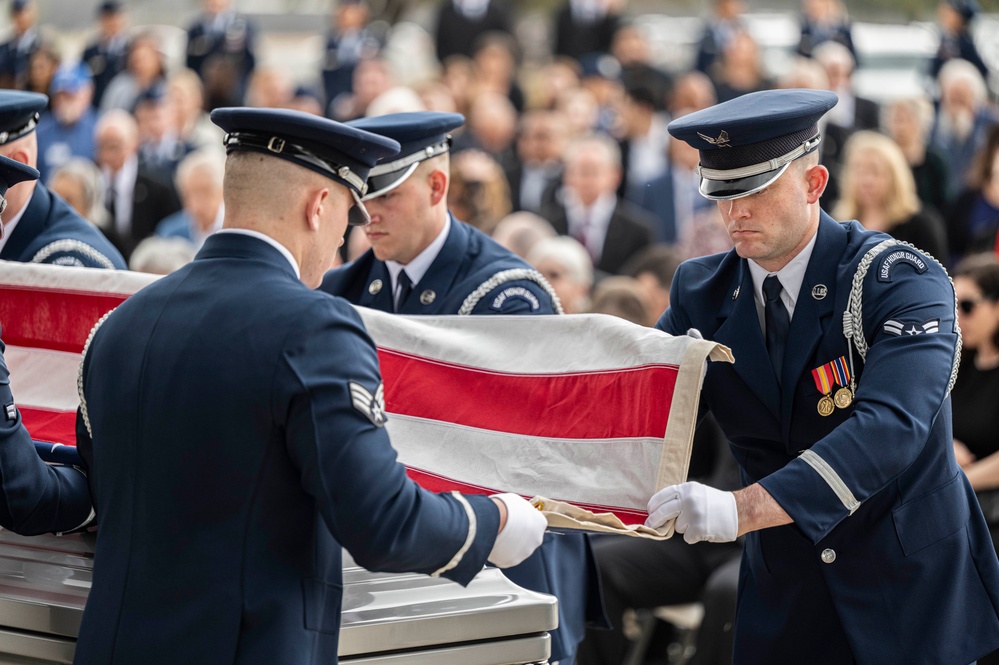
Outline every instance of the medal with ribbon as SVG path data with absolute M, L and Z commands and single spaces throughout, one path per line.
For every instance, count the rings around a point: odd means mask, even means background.
M 830 416 L 837 407 L 845 409 L 853 402 L 853 393 L 849 387 L 851 375 L 844 355 L 837 359 L 811 370 L 816 387 L 823 396 L 817 404 L 818 413 L 823 416 Z M 840 386 L 833 396 L 833 389 L 836 384 Z

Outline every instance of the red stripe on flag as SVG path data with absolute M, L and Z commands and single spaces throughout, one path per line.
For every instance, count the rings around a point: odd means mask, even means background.
M 502 491 L 465 483 L 423 470 L 407 467 L 407 475 L 425 489 L 434 492 L 445 492 L 458 491 L 464 494 L 496 494 Z M 600 513 L 613 512 L 625 525 L 636 524 L 643 524 L 648 516 L 646 512 L 628 509 L 579 503 L 572 502 L 574 505 L 594 513 Z
M 585 438 L 664 437 L 678 371 L 674 365 L 649 365 L 641 367 L 558 375 L 529 375 L 504 373 L 446 363 L 379 348 L 379 358 L 386 391 L 386 410 L 393 413 L 500 432 L 552 438 Z
M 76 412 L 55 411 L 33 407 L 19 407 L 22 422 L 33 439 L 51 443 L 58 443 L 70 446 L 76 446 Z
M 0 287 L 0 325 L 2 329 L 4 342 L 11 345 L 81 353 L 92 328 L 103 315 L 123 302 L 128 296 L 118 294 L 32 288 L 5 285 Z

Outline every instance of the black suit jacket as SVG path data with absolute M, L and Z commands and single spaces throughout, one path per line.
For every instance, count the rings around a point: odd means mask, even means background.
M 127 261 L 139 242 L 153 234 L 158 223 L 166 217 L 180 210 L 181 206 L 175 190 L 139 170 L 132 196 L 132 209 L 131 226 L 128 233 L 121 234 L 116 231 L 112 220 L 110 228 L 106 233 L 111 241 Z
M 438 59 L 442 62 L 449 56 L 458 54 L 470 57 L 476 40 L 485 33 L 496 31 L 509 33 L 510 29 L 507 15 L 503 6 L 507 3 L 494 0 L 489 2 L 485 16 L 481 20 L 473 21 L 457 11 L 451 0 L 444 0 L 437 18 L 436 49 Z
M 594 267 L 602 273 L 617 274 L 629 259 L 652 242 L 652 229 L 656 221 L 649 213 L 619 198 L 610 220 L 600 258 Z M 568 220 L 564 207 L 560 206 L 546 216 L 559 234 L 568 235 Z

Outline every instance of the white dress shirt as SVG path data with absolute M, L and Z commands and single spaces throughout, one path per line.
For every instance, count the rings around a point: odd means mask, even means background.
M 280 252 L 293 268 L 297 278 L 301 278 L 299 265 L 290 251 L 282 244 L 273 238 L 265 234 L 250 229 L 234 228 L 224 228 L 215 233 L 222 234 L 238 234 L 248 236 L 262 241 L 272 246 Z
M 385 261 L 392 283 L 393 302 L 397 301 L 400 286 L 398 276 L 404 268 L 414 288 L 426 273 L 441 250 L 446 241 L 451 225 L 450 215 L 448 215 L 441 231 L 435 239 L 419 254 L 406 265 L 393 261 Z
M 763 292 L 763 282 L 770 274 L 776 274 L 782 286 L 781 299 L 788 312 L 789 322 L 793 317 L 794 309 L 804 277 L 817 237 L 817 230 L 807 245 L 786 265 L 775 273 L 770 273 L 754 261 L 750 259 L 748 263 L 754 287 L 754 298 L 762 329 L 765 335 L 765 298 Z

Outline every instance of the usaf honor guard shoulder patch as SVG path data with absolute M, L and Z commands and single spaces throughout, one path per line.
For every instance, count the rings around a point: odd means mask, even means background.
M 491 307 L 496 310 L 501 310 L 509 299 L 518 298 L 527 301 L 530 305 L 532 310 L 538 310 L 540 307 L 540 303 L 537 297 L 529 290 L 523 287 L 510 287 L 505 289 L 494 298 Z
M 886 333 L 897 336 L 908 335 L 916 335 L 928 333 L 935 333 L 939 332 L 939 319 L 931 319 L 923 322 L 918 322 L 891 320 L 886 321 L 883 328 Z
M 877 271 L 877 278 L 879 282 L 892 282 L 892 274 L 897 267 L 904 264 L 908 265 L 918 274 L 924 273 L 928 268 L 926 260 L 920 253 L 914 250 L 906 248 L 899 248 L 885 253 L 880 260 Z
M 358 383 L 351 381 L 349 385 L 353 406 L 362 413 L 377 427 L 384 427 L 387 418 L 384 401 L 384 384 L 379 383 L 374 394 Z

